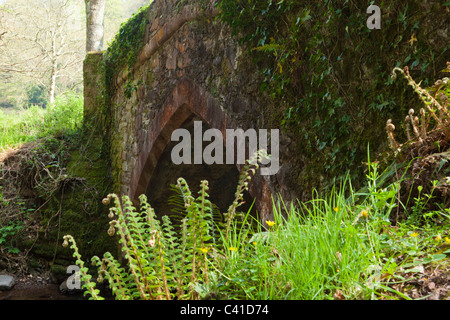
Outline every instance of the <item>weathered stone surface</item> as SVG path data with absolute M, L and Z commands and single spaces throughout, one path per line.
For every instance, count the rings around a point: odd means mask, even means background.
M 10 290 L 14 287 L 15 283 L 15 280 L 13 276 L 7 275 L 0 275 L 0 291 L 5 291 Z
M 192 1 L 181 2 L 172 0 L 155 0 L 150 6 L 148 15 L 149 21 L 145 37 L 145 43 L 133 70 L 125 72 L 118 72 L 119 76 L 113 82 L 117 84 L 108 112 L 111 116 L 110 139 L 110 150 L 115 192 L 129 196 L 135 200 L 141 194 L 146 192 L 161 156 L 171 139 L 171 133 L 194 115 L 211 128 L 219 129 L 225 135 L 226 129 L 281 129 L 265 116 L 265 111 L 271 100 L 260 94 L 261 76 L 251 57 L 242 53 L 249 51 L 240 45 L 237 37 L 233 36 L 230 27 L 213 18 L 217 11 L 211 0 L 206 7 Z M 262 176 L 258 174 L 253 178 L 249 186 L 250 195 L 255 199 L 255 205 L 263 220 L 270 218 L 272 206 L 272 196 L 276 197 L 280 193 L 288 202 L 297 175 L 285 170 L 273 177 Z M 291 163 L 296 158 L 281 148 L 281 167 L 295 168 L 295 164 Z M 128 99 L 125 94 L 125 81 L 131 81 L 139 88 Z M 282 140 L 286 138 L 280 130 Z M 210 177 L 221 176 L 216 173 Z M 162 174 L 162 178 L 170 176 Z M 173 185 L 177 181 L 170 181 Z
M 85 121 L 90 119 L 94 111 L 100 107 L 101 98 L 101 94 L 103 89 L 102 74 L 102 68 L 103 54 L 100 50 L 100 52 L 88 52 L 84 61 L 83 66 L 84 94 L 84 117 Z

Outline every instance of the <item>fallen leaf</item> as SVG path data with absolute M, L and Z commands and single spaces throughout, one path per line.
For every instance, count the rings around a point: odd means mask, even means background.
M 423 275 L 424 271 L 425 273 L 423 265 L 420 265 L 410 269 L 404 270 L 405 273 L 422 273 Z

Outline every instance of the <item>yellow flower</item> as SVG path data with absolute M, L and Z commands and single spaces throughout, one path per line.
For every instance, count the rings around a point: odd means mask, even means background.
M 335 207 L 334 210 L 336 212 L 340 211 L 339 210 L 339 207 Z
M 283 67 L 279 61 L 278 64 L 280 74 L 284 73 L 283 72 Z
M 201 251 L 206 254 L 209 250 L 209 248 L 200 248 Z
M 266 223 L 269 227 L 271 227 L 275 225 L 275 222 L 273 221 L 267 220 Z
M 417 237 L 419 234 L 416 232 L 414 232 L 409 235 L 412 237 Z
M 410 45 L 413 46 L 414 42 L 417 42 L 418 41 L 416 37 L 415 38 L 415 34 L 413 34 L 408 42 L 410 42 Z
M 237 251 L 237 248 L 235 247 L 229 247 L 229 250 L 232 251 Z
M 442 238 L 440 237 L 442 236 L 438 234 L 435 238 L 436 241 L 440 241 Z
M 450 238 L 449 237 L 445 237 L 444 239 L 446 243 L 446 244 L 450 244 Z
M 253 245 L 255 245 L 256 247 L 257 243 L 255 240 L 253 243 L 252 241 Z
M 369 211 L 365 210 L 361 212 L 361 216 L 364 218 L 368 218 L 368 212 Z

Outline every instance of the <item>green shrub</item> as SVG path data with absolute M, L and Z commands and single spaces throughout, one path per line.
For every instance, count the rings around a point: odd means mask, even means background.
M 6 225 L 2 225 L 1 220 L 0 223 L 0 248 L 5 247 L 9 253 L 17 253 L 18 249 L 12 244 L 14 237 L 22 230 L 23 226 L 21 221 L 11 221 Z
M 37 105 L 44 108 L 48 105 L 47 93 L 44 86 L 40 85 L 33 85 L 33 86 L 28 87 L 26 92 L 27 96 L 27 105 Z

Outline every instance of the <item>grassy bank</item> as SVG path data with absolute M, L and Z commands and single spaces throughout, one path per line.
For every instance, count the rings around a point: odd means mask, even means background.
M 24 143 L 33 141 L 46 136 L 54 136 L 72 131 L 81 126 L 83 114 L 83 97 L 76 94 L 67 94 L 56 99 L 55 103 L 46 108 L 35 106 L 31 106 L 26 109 L 22 109 L 12 113 L 0 111 L 0 150 L 18 146 Z
M 441 208 L 434 210 L 417 210 L 431 195 L 425 195 L 414 200 L 415 204 L 407 214 L 409 218 L 392 225 L 393 212 L 403 205 L 397 197 L 400 184 L 396 182 L 387 186 L 378 185 L 377 165 L 372 163 L 368 175 L 367 188 L 363 191 L 353 190 L 350 181 L 324 195 L 315 194 L 310 202 L 294 203 L 287 207 L 280 203 L 274 207 L 275 218 L 267 231 L 262 229 L 241 233 L 238 228 L 225 244 L 222 253 L 227 258 L 214 261 L 219 262 L 214 269 L 223 281 L 203 287 L 205 296 L 213 291 L 219 292 L 227 287 L 225 296 L 240 299 L 293 299 L 297 300 L 350 299 L 422 299 L 433 295 L 420 286 L 431 280 L 430 274 L 441 275 L 444 283 L 450 266 L 450 208 Z M 280 212 L 289 212 L 285 216 Z

